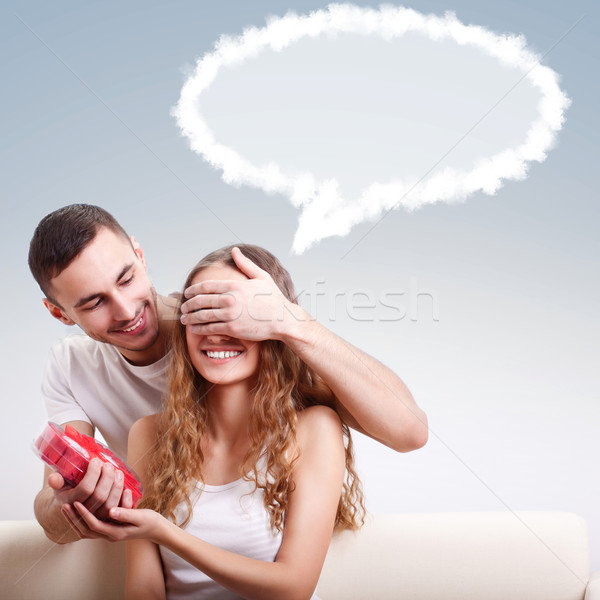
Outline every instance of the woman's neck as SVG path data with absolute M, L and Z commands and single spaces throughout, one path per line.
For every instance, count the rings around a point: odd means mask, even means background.
M 219 485 L 234 481 L 243 475 L 241 468 L 245 457 L 250 447 L 250 442 L 248 426 L 251 410 L 251 397 L 248 390 L 237 386 L 215 386 L 207 395 L 207 402 L 209 415 L 208 428 L 208 434 L 201 443 L 204 455 L 203 479 L 206 484 Z
M 207 400 L 209 416 L 209 433 L 214 443 L 232 446 L 248 440 L 248 424 L 251 412 L 251 398 L 249 386 L 243 383 L 232 385 L 216 385 L 207 393 Z

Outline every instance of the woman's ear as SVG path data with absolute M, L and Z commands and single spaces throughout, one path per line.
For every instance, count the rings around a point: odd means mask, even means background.
M 74 325 L 75 323 L 61 308 L 46 298 L 43 298 L 42 301 L 44 305 L 48 310 L 52 316 L 63 323 L 67 325 Z

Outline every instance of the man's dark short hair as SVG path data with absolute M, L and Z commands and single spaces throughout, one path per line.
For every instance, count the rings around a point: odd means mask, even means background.
M 32 274 L 47 298 L 51 300 L 50 285 L 51 280 L 62 272 L 86 247 L 95 237 L 101 228 L 106 228 L 128 240 L 128 235 L 112 215 L 105 210 L 97 206 L 85 204 L 73 204 L 61 208 L 49 214 L 41 220 L 36 229 L 30 243 L 28 262 Z

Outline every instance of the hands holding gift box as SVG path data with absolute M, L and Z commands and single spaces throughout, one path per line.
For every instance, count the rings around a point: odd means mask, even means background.
M 100 519 L 107 520 L 110 508 L 121 506 L 127 508 L 134 507 L 142 496 L 142 486 L 134 472 L 112 451 L 92 437 L 82 434 L 68 424 L 64 430 L 54 423 L 49 422 L 44 430 L 34 443 L 34 452 L 62 477 L 62 481 L 56 476 L 57 494 L 63 504 L 70 505 L 77 501 L 83 504 Z

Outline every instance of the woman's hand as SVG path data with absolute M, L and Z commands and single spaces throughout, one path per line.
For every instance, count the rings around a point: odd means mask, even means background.
M 149 509 L 112 508 L 109 512 L 111 522 L 99 520 L 80 502 L 76 502 L 72 505 L 66 504 L 62 507 L 62 514 L 78 532 L 83 537 L 105 539 L 109 541 L 121 541 L 137 539 L 147 539 L 159 544 L 160 531 L 170 524 L 161 514 Z

